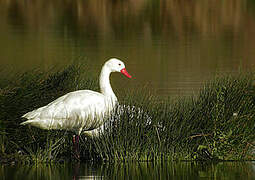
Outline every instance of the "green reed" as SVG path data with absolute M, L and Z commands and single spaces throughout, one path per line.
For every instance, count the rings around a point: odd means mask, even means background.
M 144 89 L 122 92 L 126 95 L 118 98 L 120 104 L 111 117 L 107 118 L 103 130 L 96 138 L 82 134 L 81 139 L 81 160 L 131 161 L 129 160 L 143 161 L 166 160 L 235 160 L 254 159 L 255 113 L 255 93 L 254 74 L 250 73 L 238 73 L 240 74 L 219 76 L 209 82 L 195 95 L 188 97 L 179 97 L 162 99 Z M 14 77 L 9 81 L 1 81 L 0 98 L 0 162 L 50 162 L 70 160 L 72 156 L 72 132 L 52 130 L 48 131 L 28 126 L 20 126 L 22 114 L 47 104 L 65 93 L 80 89 L 86 89 L 99 90 L 97 76 L 91 72 L 83 65 L 72 65 L 62 70 L 54 70 L 43 72 L 35 70 Z
M 47 104 L 60 96 L 72 91 L 80 89 L 88 88 L 97 90 L 97 83 L 96 79 L 86 66 L 74 64 L 62 70 L 58 70 L 52 69 L 46 72 L 36 70 L 24 73 L 20 75 L 13 77 L 9 82 L 5 82 L 5 86 L 2 85 L 0 91 L 0 106 L 2 107 L 0 110 L 0 141 L 2 141 L 1 145 L 0 160 L 6 161 L 11 156 L 20 157 L 23 161 L 36 162 L 46 162 L 58 160 L 61 156 L 66 157 L 71 153 L 71 146 L 69 140 L 72 137 L 70 133 L 62 131 L 47 131 L 28 126 L 21 126 L 20 123 L 26 119 L 21 119 L 22 114 Z
M 255 90 L 253 74 L 241 74 L 234 76 L 227 75 L 222 77 L 218 77 L 206 84 L 200 92 L 195 96 L 165 100 L 161 100 L 148 94 L 143 90 L 139 92 L 129 93 L 128 96 L 121 100 L 121 104 L 129 105 L 122 110 L 121 115 L 117 111 L 110 119 L 111 123 L 107 126 L 102 134 L 90 143 L 94 145 L 94 149 L 103 159 L 110 160 L 136 160 L 140 161 L 157 160 L 228 160 L 253 159 L 254 152 L 255 104 Z

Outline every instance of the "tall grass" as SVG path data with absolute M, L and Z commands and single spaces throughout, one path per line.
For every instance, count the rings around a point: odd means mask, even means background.
M 62 70 L 58 70 L 52 69 L 46 72 L 36 70 L 24 73 L 15 77 L 9 81 L 2 84 L 0 92 L 0 131 L 1 135 L 0 139 L 2 148 L 1 147 L 0 158 L 5 160 L 10 159 L 12 162 L 14 156 L 15 161 L 20 157 L 22 161 L 37 162 L 54 161 L 61 157 L 67 158 L 71 152 L 71 145 L 69 140 L 72 134 L 62 131 L 47 131 L 27 126 L 20 126 L 20 123 L 25 120 L 20 117 L 27 112 L 45 105 L 60 96 L 75 90 L 87 88 L 98 90 L 97 82 L 93 74 L 83 65 L 74 64 Z
M 103 129 L 97 137 L 81 135 L 81 160 L 88 160 L 126 161 L 133 160 L 141 161 L 162 160 L 233 160 L 254 159 L 255 117 L 255 96 L 254 73 L 241 73 L 237 75 L 230 75 L 220 76 L 205 84 L 198 94 L 188 97 L 161 99 L 143 89 L 124 92 L 125 96 L 119 98 L 120 105 L 115 111 L 112 116 L 107 119 Z M 47 162 L 63 160 L 69 160 L 72 155 L 72 146 L 71 139 L 72 133 L 64 131 L 47 131 L 31 127 L 18 125 L 23 121 L 20 117 L 25 113 L 48 103 L 65 93 L 79 89 L 87 89 L 98 90 L 97 75 L 90 72 L 83 66 L 71 65 L 65 69 L 54 73 L 37 71 L 28 72 L 16 77 L 11 81 L 0 85 L 1 89 L 0 94 L 0 161 L 11 161 L 34 162 Z
M 121 102 L 127 104 L 134 105 L 133 110 L 126 108 L 121 116 L 114 116 L 114 124 L 105 130 L 101 137 L 96 139 L 90 144 L 94 144 L 96 152 L 103 158 L 109 160 L 113 159 L 124 160 L 164 160 L 168 159 L 175 160 L 189 160 L 193 159 L 200 160 L 228 160 L 253 159 L 255 118 L 255 88 L 252 74 L 240 74 L 235 76 L 230 76 L 218 77 L 206 84 L 197 96 L 188 97 L 171 100 L 160 100 L 148 95 L 144 95 L 144 91 L 130 95 Z M 138 107 L 142 108 L 142 111 Z

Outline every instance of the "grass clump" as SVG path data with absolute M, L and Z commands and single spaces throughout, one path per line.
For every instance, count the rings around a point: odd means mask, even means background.
M 98 138 L 90 143 L 93 144 L 96 151 L 103 158 L 109 160 L 113 159 L 122 160 L 137 160 L 141 161 L 154 160 L 229 160 L 254 159 L 254 147 L 253 142 L 255 137 L 254 133 L 255 121 L 255 88 L 253 78 L 253 74 L 241 74 L 234 76 L 227 75 L 223 77 L 218 77 L 206 84 L 196 96 L 165 100 L 161 100 L 147 94 L 142 91 L 131 94 L 122 100 L 122 104 L 127 104 L 119 116 L 117 111 L 110 121 L 113 122 L 110 126 L 106 126 L 105 132 Z
M 250 73 L 217 77 L 203 87 L 196 96 L 161 99 L 143 89 L 124 92 L 125 96 L 119 98 L 120 105 L 106 121 L 102 130 L 97 137 L 81 135 L 81 152 L 82 160 L 92 160 L 123 161 L 134 160 L 141 161 L 164 160 L 229 160 L 254 159 L 255 109 L 255 94 L 254 75 Z M 16 77 L 12 80 L 0 85 L 0 161 L 5 162 L 11 161 L 34 162 L 47 162 L 69 160 L 72 154 L 72 133 L 58 130 L 47 131 L 32 127 L 19 125 L 22 121 L 21 116 L 25 113 L 48 103 L 68 92 L 80 89 L 87 89 L 98 90 L 97 76 L 91 73 L 84 66 L 72 65 L 62 70 L 53 72 L 46 72 L 36 71 L 28 72 Z
M 83 65 L 73 64 L 62 70 L 56 70 L 52 69 L 46 72 L 36 70 L 24 73 L 15 77 L 1 86 L 0 93 L 0 140 L 1 142 L 0 161 L 13 161 L 36 162 L 49 162 L 54 161 L 68 157 L 71 152 L 71 133 L 62 131 L 49 131 L 27 126 L 21 126 L 20 123 L 26 119 L 21 119 L 21 116 L 27 112 L 45 105 L 68 92 L 86 88 L 97 90 L 97 82 L 86 66 Z

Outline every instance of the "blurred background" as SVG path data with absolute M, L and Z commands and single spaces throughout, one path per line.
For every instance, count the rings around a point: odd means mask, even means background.
M 134 79 L 128 81 L 119 75 L 112 75 L 112 84 L 115 89 L 120 90 L 127 87 L 133 88 L 147 86 L 160 96 L 177 95 L 183 96 L 196 93 L 206 80 L 214 77 L 216 73 L 236 73 L 240 68 L 244 70 L 254 70 L 255 64 L 255 0 L 198 1 L 184 0 L 109 0 L 105 1 L 99 0 L 0 0 L 0 70 L 5 77 L 0 78 L 8 78 L 15 74 L 38 68 L 44 70 L 54 67 L 64 67 L 77 61 L 86 61 L 92 71 L 99 73 L 104 62 L 111 57 L 118 57 L 124 61 L 127 69 Z

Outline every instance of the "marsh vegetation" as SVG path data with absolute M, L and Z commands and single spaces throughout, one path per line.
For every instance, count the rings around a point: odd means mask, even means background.
M 131 161 L 180 160 L 254 160 L 255 116 L 255 94 L 254 73 L 241 73 L 233 75 L 219 75 L 204 85 L 198 93 L 188 97 L 171 97 L 162 99 L 146 89 L 127 89 L 118 96 L 121 108 L 121 112 L 117 110 L 108 118 L 102 132 L 96 138 L 85 134 L 81 135 L 81 161 L 91 160 L 96 161 Z M 69 161 L 72 155 L 72 132 L 54 130 L 49 131 L 27 126 L 20 126 L 22 114 L 47 104 L 58 97 L 68 92 L 80 89 L 90 89 L 98 91 L 97 74 L 90 72 L 86 65 L 73 64 L 61 70 L 51 69 L 47 71 L 35 70 L 13 76 L 8 80 L 1 79 L 0 84 L 0 162 L 18 162 L 29 163 Z

